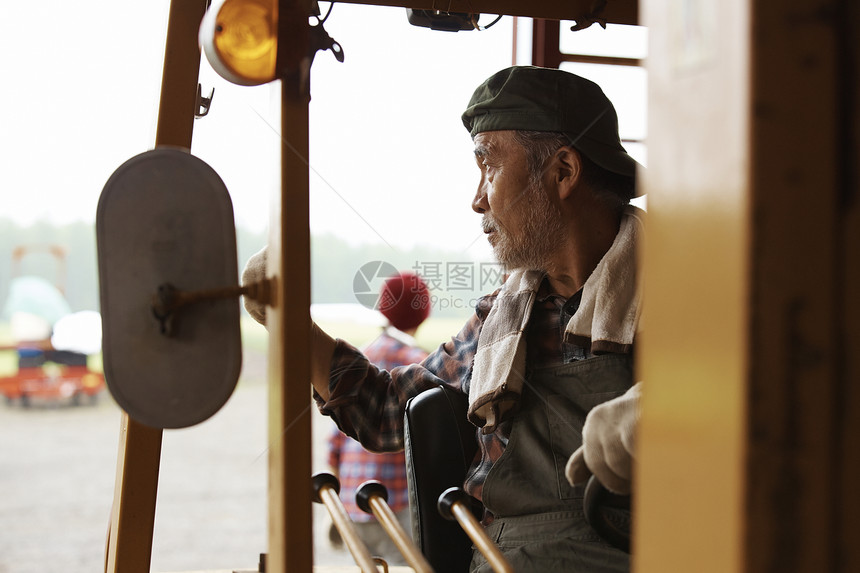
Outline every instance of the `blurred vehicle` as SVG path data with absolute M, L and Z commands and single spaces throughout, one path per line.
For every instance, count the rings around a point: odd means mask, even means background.
M 42 247 L 17 247 L 12 254 L 12 278 L 8 296 L 1 315 L 10 322 L 13 344 L 0 346 L 0 350 L 17 353 L 17 372 L 13 375 L 0 377 L 0 392 L 9 404 L 17 402 L 26 407 L 35 401 L 52 402 L 62 401 L 74 404 L 94 403 L 105 386 L 103 374 L 88 367 L 89 356 L 99 352 L 101 345 L 101 327 L 98 313 L 91 311 L 72 313 L 62 291 L 62 284 L 65 268 L 65 250 L 57 246 Z M 47 251 L 57 259 L 58 267 L 57 286 L 38 276 L 19 276 L 21 259 L 26 255 L 37 250 Z

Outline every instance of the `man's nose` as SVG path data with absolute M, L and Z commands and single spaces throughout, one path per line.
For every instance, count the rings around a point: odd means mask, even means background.
M 484 190 L 483 180 L 479 185 L 476 193 L 472 201 L 472 208 L 476 213 L 481 214 L 485 213 L 489 207 L 487 200 L 487 196 Z

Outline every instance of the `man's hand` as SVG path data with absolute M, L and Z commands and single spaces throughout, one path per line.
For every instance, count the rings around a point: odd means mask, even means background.
M 267 250 L 266 246 L 250 258 L 247 262 L 242 274 L 242 284 L 245 285 L 260 281 L 266 278 Z M 244 305 L 249 314 L 259 323 L 265 325 L 266 323 L 266 305 L 248 297 L 244 297 Z
M 635 432 L 639 416 L 639 400 L 641 392 L 641 381 L 632 387 L 623 395 L 594 407 L 587 416 L 583 428 L 583 445 L 572 454 L 565 468 L 566 477 L 571 484 L 581 484 L 593 473 L 606 488 L 615 493 L 627 495 L 631 492 L 632 470 L 634 456 Z
M 328 385 L 330 364 L 336 343 L 334 339 L 325 333 L 315 322 L 311 321 L 311 381 L 314 387 L 323 399 L 327 400 L 329 396 L 329 389 Z M 266 278 L 267 248 L 266 246 L 248 260 L 242 274 L 242 285 L 260 281 Z M 254 319 L 261 324 L 266 325 L 266 305 L 244 296 L 245 308 Z

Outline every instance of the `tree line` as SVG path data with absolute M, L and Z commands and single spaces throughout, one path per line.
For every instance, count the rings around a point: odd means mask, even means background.
M 352 245 L 333 235 L 314 235 L 311 239 L 312 303 L 357 303 L 356 290 L 364 289 L 359 272 L 374 269 L 373 263 L 385 263 L 399 270 L 412 270 L 423 276 L 430 286 L 434 301 L 434 314 L 441 316 L 461 314 L 462 306 L 470 304 L 477 296 L 493 290 L 499 281 L 498 271 L 492 262 L 472 260 L 465 254 L 419 246 L 408 249 L 399 249 L 381 244 Z M 99 297 L 95 223 L 77 222 L 58 225 L 44 222 L 23 226 L 9 219 L 0 218 L 0 310 L 7 300 L 12 274 L 41 276 L 62 289 L 72 310 L 99 310 Z M 267 242 L 267 232 L 236 227 L 239 273 L 247 260 Z M 64 274 L 55 258 L 47 252 L 33 251 L 21 259 L 17 269 L 13 268 L 13 251 L 18 247 L 33 247 L 58 245 L 66 251 Z

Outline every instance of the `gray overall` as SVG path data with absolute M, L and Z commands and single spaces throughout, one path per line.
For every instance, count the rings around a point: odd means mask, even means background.
M 629 572 L 629 556 L 603 542 L 584 520 L 582 508 L 583 486 L 573 487 L 567 482 L 564 471 L 568 458 L 582 443 L 581 431 L 587 412 L 594 406 L 624 393 L 632 384 L 632 358 L 628 355 L 608 354 L 559 366 L 532 370 L 527 378 L 519 410 L 511 420 L 512 429 L 506 449 L 491 469 L 483 488 L 483 503 L 496 516 L 486 531 L 498 545 L 517 573 L 580 572 Z M 493 571 L 479 552 L 475 551 L 469 571 L 484 573 Z

